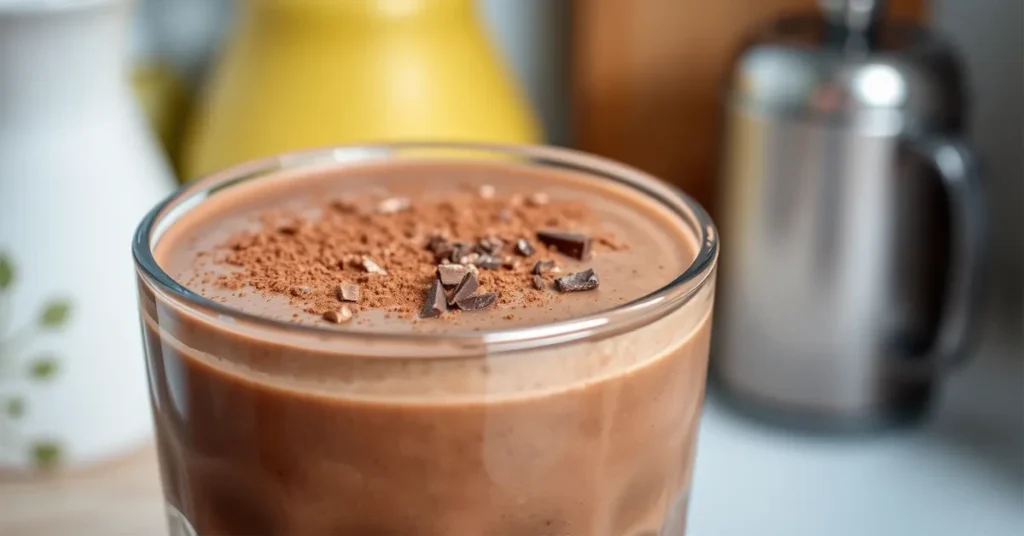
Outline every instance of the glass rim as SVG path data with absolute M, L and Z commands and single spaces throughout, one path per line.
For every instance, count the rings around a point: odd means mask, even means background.
M 137 270 L 145 282 L 185 305 L 189 314 L 206 310 L 232 322 L 243 321 L 261 330 L 283 330 L 289 333 L 336 340 L 348 338 L 399 343 L 436 343 L 442 341 L 483 344 L 492 353 L 553 346 L 582 339 L 603 338 L 646 325 L 684 306 L 694 294 L 706 285 L 716 266 L 719 247 L 716 227 L 702 206 L 679 189 L 631 166 L 577 150 L 551 146 L 498 144 L 469 142 L 398 142 L 360 145 L 342 145 L 283 153 L 235 165 L 188 182 L 178 188 L 149 211 L 134 232 L 132 251 Z M 402 153 L 429 151 L 447 152 L 452 150 L 517 158 L 527 163 L 575 171 L 595 180 L 613 180 L 640 193 L 670 211 L 672 215 L 696 234 L 697 252 L 688 267 L 666 284 L 651 292 L 622 304 L 582 316 L 554 322 L 469 332 L 443 332 L 439 333 L 347 331 L 334 327 L 295 323 L 250 313 L 207 298 L 176 281 L 156 261 L 154 249 L 163 233 L 183 215 L 222 189 L 251 180 L 314 165 L 341 165 L 378 162 L 402 157 Z

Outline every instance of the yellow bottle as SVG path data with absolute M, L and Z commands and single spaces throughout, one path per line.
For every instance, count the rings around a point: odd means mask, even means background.
M 405 140 L 478 140 L 500 142 L 533 142 L 538 138 L 537 124 L 518 89 L 490 43 L 477 13 L 475 0 L 244 0 L 240 6 L 240 17 L 193 121 L 183 149 L 184 177 L 191 178 L 246 160 L 285 151 L 333 144 Z
M 183 122 L 189 102 L 189 94 L 185 83 L 170 65 L 157 61 L 144 61 L 136 64 L 131 71 L 131 83 L 136 96 L 162 146 L 172 159 L 177 158 Z M 176 169 L 179 163 L 172 160 L 172 164 Z

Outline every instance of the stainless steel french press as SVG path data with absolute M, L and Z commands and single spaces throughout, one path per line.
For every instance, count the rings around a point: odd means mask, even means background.
M 859 430 L 918 418 L 924 413 L 943 373 L 967 355 L 982 255 L 984 216 L 976 160 L 961 139 L 965 112 L 965 86 L 952 49 L 923 27 L 882 20 L 880 3 L 868 0 L 821 0 L 821 13 L 779 19 L 760 32 L 736 58 L 726 104 L 726 138 L 717 218 L 723 240 L 712 359 L 712 380 L 726 398 L 747 411 L 800 427 Z

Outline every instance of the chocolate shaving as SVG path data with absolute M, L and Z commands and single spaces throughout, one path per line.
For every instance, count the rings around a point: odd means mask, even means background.
M 555 262 L 552 260 L 543 260 L 535 263 L 535 264 L 532 270 L 532 274 L 541 275 L 548 272 L 553 270 L 555 266 Z
M 387 271 L 385 270 L 371 258 L 367 256 L 362 256 L 361 261 L 362 267 L 369 273 L 375 274 L 386 275 Z
M 471 263 L 482 269 L 495 270 L 501 268 L 503 264 L 502 260 L 491 255 L 481 255 Z
M 516 243 L 516 252 L 524 257 L 528 257 L 534 254 L 536 250 L 532 244 L 526 239 L 518 239 Z
M 452 263 L 457 263 L 466 264 L 466 258 L 472 253 L 472 247 L 470 244 L 463 242 L 456 242 L 452 244 L 452 250 L 449 257 Z
M 496 237 L 487 237 L 482 239 L 478 242 L 476 250 L 482 255 L 490 255 L 494 256 L 499 255 L 505 243 L 500 239 Z
M 547 204 L 550 202 L 550 198 L 547 193 L 541 192 L 536 192 L 527 197 L 526 201 L 527 205 L 532 206 L 542 206 Z
M 434 252 L 434 261 L 437 263 L 443 263 L 458 262 L 452 260 L 454 256 L 454 247 L 450 244 L 446 244 L 441 248 Z
M 545 283 L 543 278 L 539 275 L 534 275 L 532 278 L 532 283 L 534 288 L 538 290 L 543 290 L 545 287 Z
M 475 274 L 471 272 L 468 272 L 454 289 L 448 302 L 451 305 L 456 303 L 460 300 L 464 299 L 472 295 L 479 287 L 479 282 Z
M 593 269 L 587 269 L 586 271 L 571 274 L 556 279 L 555 282 L 557 289 L 562 292 L 573 292 L 590 290 L 598 288 L 599 284 L 599 280 L 597 275 Z
M 592 242 L 591 238 L 585 235 L 546 230 L 537 232 L 537 238 L 546 245 L 554 247 L 561 253 L 579 260 L 584 260 L 589 256 Z
M 336 295 L 339 301 L 346 302 L 360 302 L 360 288 L 357 284 L 345 283 L 337 286 L 336 291 Z
M 452 246 L 446 237 L 439 234 L 432 234 L 429 238 L 425 248 L 432 252 L 437 257 L 447 257 L 451 254 Z
M 437 275 L 443 286 L 450 288 L 458 285 L 470 270 L 469 266 L 458 264 L 440 264 L 437 268 Z
M 391 197 L 380 202 L 377 206 L 377 211 L 384 214 L 392 214 L 406 210 L 410 207 L 410 203 L 409 199 L 402 197 Z
M 467 297 L 456 301 L 455 304 L 461 311 L 478 311 L 490 307 L 496 302 L 498 295 L 495 291 L 490 293 L 480 294 Z
M 350 308 L 346 306 L 342 306 L 340 309 L 328 311 L 323 314 L 324 320 L 337 324 L 346 322 L 352 319 L 354 315 Z
M 447 311 L 447 305 L 443 286 L 440 279 L 435 278 L 427 294 L 423 308 L 420 314 L 421 317 L 426 318 L 437 317 Z

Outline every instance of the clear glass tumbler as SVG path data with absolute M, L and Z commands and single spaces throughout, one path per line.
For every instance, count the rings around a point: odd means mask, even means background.
M 622 536 L 683 536 L 700 411 L 704 394 L 718 246 L 716 232 L 706 213 L 684 194 L 634 169 L 582 153 L 553 148 L 412 144 L 338 148 L 285 155 L 236 167 L 188 185 L 153 210 L 140 225 L 133 246 L 139 277 L 139 298 L 164 493 L 173 534 L 227 535 Z M 670 212 L 695 254 L 691 265 L 663 288 L 605 312 L 544 325 L 462 334 L 358 333 L 276 321 L 241 312 L 198 295 L 167 275 L 153 254 L 163 235 L 194 207 L 243 184 L 285 173 L 355 163 L 400 161 L 412 158 L 496 158 L 522 165 L 571 170 L 595 181 L 614 181 Z

